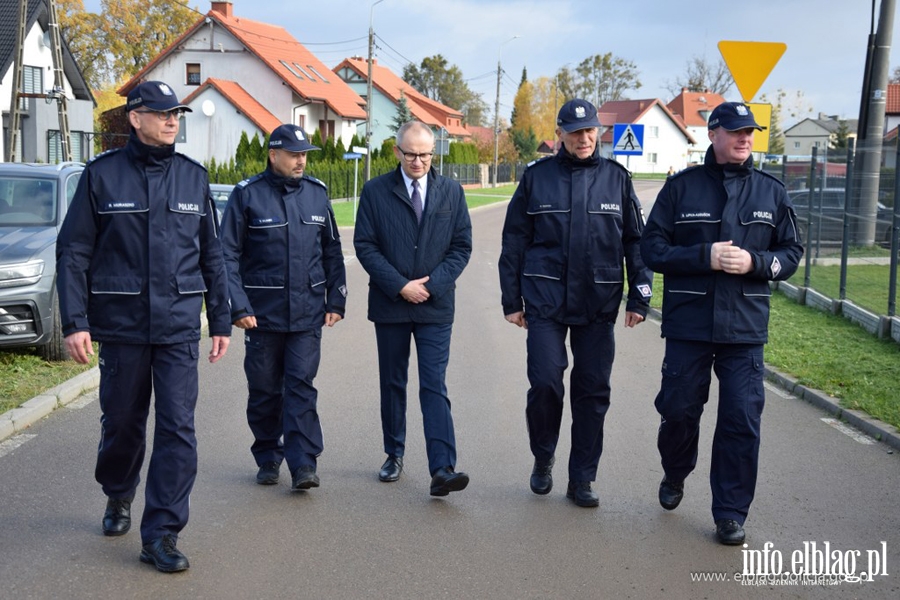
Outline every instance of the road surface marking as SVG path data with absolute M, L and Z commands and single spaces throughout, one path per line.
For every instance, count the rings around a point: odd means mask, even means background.
M 875 440 L 871 437 L 848 425 L 834 418 L 821 418 L 822 421 L 855 440 L 859 443 L 867 445 L 876 444 Z
M 0 457 L 3 457 L 16 449 L 23 444 L 36 436 L 36 434 L 22 434 L 11 437 L 0 443 Z

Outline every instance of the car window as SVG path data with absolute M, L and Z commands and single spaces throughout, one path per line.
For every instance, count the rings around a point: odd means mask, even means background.
M 77 188 L 78 183 L 80 179 L 82 172 L 78 172 L 73 174 L 69 176 L 66 182 L 66 206 L 70 205 L 73 197 Z
M 0 204 L 0 225 L 33 226 L 55 224 L 57 220 L 57 189 L 55 180 L 43 179 L 4 177 L 0 182 L 0 196 L 3 200 Z

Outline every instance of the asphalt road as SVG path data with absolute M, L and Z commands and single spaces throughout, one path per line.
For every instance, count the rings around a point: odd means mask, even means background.
M 323 335 L 323 361 L 317 380 L 326 447 L 319 464 L 321 488 L 292 495 L 284 468 L 279 486 L 257 486 L 244 410 L 243 342 L 238 334 L 226 357 L 216 365 L 201 363 L 201 396 L 197 412 L 200 470 L 192 498 L 191 520 L 178 543 L 193 565 L 185 574 L 165 575 L 138 561 L 140 542 L 137 527 L 121 538 L 104 538 L 99 530 L 105 499 L 93 476 L 100 410 L 90 393 L 4 443 L 0 465 L 0 598 L 511 598 L 900 598 L 900 512 L 897 508 L 900 462 L 886 445 L 842 432 L 823 421 L 825 413 L 770 386 L 764 415 L 760 481 L 747 527 L 747 549 L 715 543 L 707 477 L 715 401 L 711 399 L 702 433 L 700 464 L 687 483 L 685 500 L 675 512 L 662 511 L 655 498 L 661 472 L 654 441 L 658 418 L 653 408 L 663 350 L 658 324 L 652 321 L 630 330 L 619 324 L 612 404 L 597 484 L 600 508 L 580 509 L 564 498 L 569 434 L 563 427 L 554 490 L 547 496 L 534 496 L 527 487 L 531 464 L 524 421 L 525 333 L 502 319 L 496 264 L 505 203 L 474 210 L 475 252 L 458 285 L 457 313 L 448 378 L 457 431 L 459 468 L 471 474 L 470 488 L 442 499 L 430 498 L 420 412 L 412 395 L 405 472 L 397 484 L 378 483 L 376 473 L 382 461 L 374 330 L 365 317 L 367 279 L 358 262 L 348 255 L 349 317 Z M 781 585 L 785 579 L 756 588 L 735 580 L 750 555 L 775 569 L 790 573 L 795 556 L 804 567 L 803 550 L 826 549 L 829 566 L 861 571 L 880 558 L 880 575 L 865 583 Z M 345 253 L 352 254 L 352 233 L 344 232 Z M 133 513 L 143 510 L 142 486 Z M 417 386 L 413 367 L 410 388 Z M 723 576 L 724 581 L 696 581 Z

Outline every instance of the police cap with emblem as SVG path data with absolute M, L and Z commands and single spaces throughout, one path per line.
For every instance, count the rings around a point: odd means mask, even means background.
M 126 112 L 139 108 L 159 112 L 167 112 L 178 110 L 192 112 L 192 108 L 180 103 L 176 95 L 168 85 L 160 81 L 146 81 L 139 84 L 128 93 L 126 105 Z
M 319 150 L 320 148 L 313 145 L 309 142 L 308 137 L 303 129 L 299 126 L 291 124 L 286 124 L 278 126 L 271 134 L 268 145 L 269 149 L 279 149 L 291 152 L 305 152 L 313 150 Z
M 562 130 L 567 133 L 589 128 L 600 127 L 597 110 L 592 103 L 582 99 L 574 99 L 565 103 L 559 111 L 557 119 L 557 126 Z
M 724 102 L 716 107 L 711 114 L 708 121 L 708 129 L 711 130 L 720 127 L 728 131 L 736 131 L 749 128 L 760 130 L 767 129 L 757 123 L 750 109 L 746 104 L 738 102 Z

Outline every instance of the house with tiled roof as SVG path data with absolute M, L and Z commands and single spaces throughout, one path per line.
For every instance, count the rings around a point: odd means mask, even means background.
M 366 117 L 364 100 L 288 32 L 284 28 L 235 16 L 232 3 L 227 1 L 212 1 L 210 10 L 136 75 L 117 91 L 123 97 L 142 80 L 160 80 L 167 83 L 194 111 L 185 115 L 177 149 L 196 159 L 225 161 L 233 157 L 242 133 L 266 135 L 280 123 L 300 124 L 310 136 L 317 130 L 325 137 L 340 139 L 347 147 L 359 127 L 364 127 Z
M 820 157 L 827 154 L 828 150 L 832 147 L 837 140 L 837 135 L 843 121 L 835 115 L 830 116 L 820 112 L 817 119 L 806 118 L 792 126 L 784 131 L 784 149 L 786 155 L 798 156 L 811 156 L 813 147 L 818 148 L 817 153 Z M 848 133 L 848 138 L 856 138 L 858 125 L 858 119 L 844 119 Z M 841 151 L 843 155 L 847 151 Z
M 19 91 L 26 95 L 20 99 L 20 126 L 16 156 L 18 161 L 56 163 L 61 159 L 58 108 L 56 101 L 47 102 L 47 92 L 61 87 L 65 93 L 73 160 L 84 161 L 92 156 L 92 142 L 94 98 L 65 40 L 62 41 L 63 82 L 55 82 L 49 31 L 49 9 L 46 0 L 31 0 L 27 5 L 25 37 L 23 47 L 23 89 Z M 19 2 L 3 1 L 0 6 L 0 101 L 3 123 L 0 133 L 0 156 L 6 161 L 11 101 L 17 56 L 17 32 L 19 25 Z
M 432 127 L 437 135 L 442 127 L 448 138 L 461 140 L 470 138 L 471 134 L 462 123 L 464 116 L 460 111 L 442 104 L 422 94 L 386 67 L 380 65 L 373 58 L 372 71 L 373 97 L 371 101 L 372 111 L 372 147 L 378 147 L 384 140 L 395 136 L 392 128 L 397 114 L 401 96 L 405 97 L 407 105 L 413 117 Z M 344 60 L 333 69 L 334 73 L 358 94 L 365 98 L 368 92 L 368 60 L 361 57 L 352 57 Z
M 695 141 L 688 149 L 688 164 L 702 163 L 709 145 L 707 122 L 710 114 L 715 107 L 727 100 L 719 94 L 706 90 L 702 92 L 691 92 L 686 88 L 682 88 L 681 93 L 665 106 L 679 119 Z
M 600 132 L 601 154 L 619 161 L 633 172 L 652 173 L 666 173 L 671 166 L 677 171 L 688 165 L 688 149 L 696 144 L 696 139 L 686 128 L 681 119 L 674 115 L 660 99 L 641 99 L 605 102 L 598 110 L 598 118 L 602 126 Z M 638 124 L 644 126 L 642 154 L 638 156 L 626 156 L 614 155 L 613 150 L 614 143 L 613 136 L 615 124 Z

